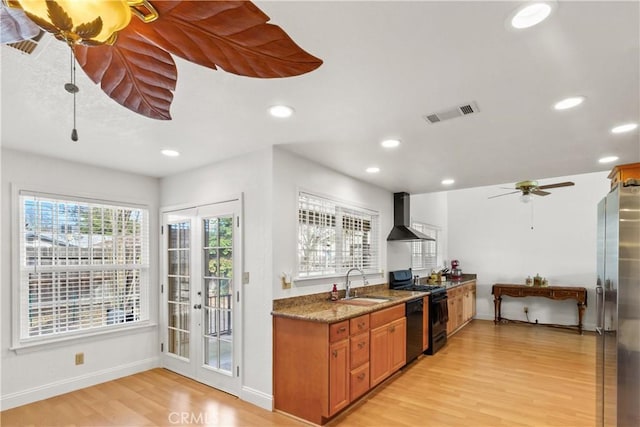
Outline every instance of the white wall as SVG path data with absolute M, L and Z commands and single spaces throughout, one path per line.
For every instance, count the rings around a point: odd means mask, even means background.
M 168 207 L 189 204 L 193 206 L 222 200 L 226 197 L 242 193 L 244 204 L 243 232 L 244 258 L 244 271 L 250 273 L 250 283 L 243 286 L 243 324 L 244 328 L 243 345 L 244 359 L 241 364 L 243 384 L 240 398 L 270 410 L 272 406 L 272 338 L 271 327 L 272 275 L 272 187 L 271 183 L 272 159 L 271 148 L 231 159 L 195 170 L 161 179 L 161 207 Z
M 8 349 L 11 345 L 11 302 L 12 271 L 11 234 L 12 214 L 11 183 L 27 186 L 32 189 L 58 192 L 62 194 L 91 196 L 108 200 L 131 202 L 148 205 L 150 213 L 150 230 L 156 230 L 158 226 L 157 219 L 159 184 L 157 179 L 74 163 L 10 150 L 2 149 L 1 205 L 2 259 L 1 263 L 0 318 L 2 371 L 1 376 L 1 408 L 5 409 L 152 368 L 158 365 L 158 352 L 157 325 L 137 331 L 76 340 L 63 345 L 18 354 Z M 157 233 L 150 232 L 150 320 L 157 324 L 158 314 L 157 271 L 154 267 L 157 263 L 158 244 Z M 83 351 L 86 357 L 84 365 L 74 366 L 74 354 Z
M 282 289 L 280 278 L 283 271 L 296 276 L 297 250 L 297 213 L 298 191 L 301 190 L 343 201 L 353 205 L 378 211 L 380 215 L 380 260 L 383 270 L 387 264 L 387 253 L 386 236 L 390 232 L 393 222 L 393 194 L 380 188 L 347 176 L 281 149 L 275 148 L 273 180 L 274 184 L 274 213 L 273 234 L 274 274 L 272 278 L 274 299 L 284 298 L 330 291 L 332 283 L 338 283 L 338 289 L 344 289 L 345 281 L 343 276 L 314 280 L 295 280 L 290 289 Z M 387 283 L 386 269 L 381 275 L 367 275 L 369 285 Z M 352 282 L 354 289 L 362 286 L 361 278 L 355 275 Z
M 596 239 L 597 217 L 596 213 L 597 203 L 610 191 L 606 172 L 588 174 L 546 179 L 541 184 L 566 181 L 574 181 L 576 186 L 550 190 L 552 194 L 545 197 L 535 197 L 532 204 L 522 204 L 517 194 L 491 199 L 487 197 L 508 191 L 499 189 L 510 184 L 474 188 L 448 192 L 448 257 L 460 260 L 463 272 L 478 273 L 477 313 L 479 318 L 493 319 L 493 299 L 490 286 L 495 283 L 518 283 L 523 284 L 527 275 L 548 277 L 550 285 L 582 286 L 588 288 L 588 308 L 584 322 L 588 328 L 593 329 L 595 321 Z M 577 324 L 577 311 L 575 301 L 552 301 L 541 298 L 514 299 L 506 297 L 502 303 L 502 315 L 507 318 L 525 320 L 523 309 L 525 305 L 529 307 L 529 318 L 544 323 Z

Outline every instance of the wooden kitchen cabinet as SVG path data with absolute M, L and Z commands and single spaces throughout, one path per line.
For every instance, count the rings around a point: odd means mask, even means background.
M 350 357 L 349 320 L 332 324 L 281 317 L 274 317 L 274 408 L 321 425 L 330 417 L 349 404 L 351 375 L 349 363 Z
M 405 365 L 406 359 L 406 328 L 405 303 L 332 324 L 280 316 L 273 316 L 273 383 L 274 409 L 284 412 L 319 425 L 325 424 L 329 419 L 366 393 L 375 385 Z M 372 380 L 373 372 L 377 372 L 377 383 Z
M 370 382 L 372 387 L 378 384 L 406 364 L 406 328 L 405 305 L 401 304 L 396 306 L 376 312 L 371 314 L 370 350 Z
M 447 324 L 447 334 L 450 335 L 456 332 L 473 319 L 476 313 L 476 282 L 472 281 L 448 290 L 448 300 L 449 320 Z
M 350 382 L 349 355 L 349 339 L 344 339 L 330 345 L 329 366 L 329 416 L 336 413 L 345 407 L 350 403 L 350 394 L 349 390 Z

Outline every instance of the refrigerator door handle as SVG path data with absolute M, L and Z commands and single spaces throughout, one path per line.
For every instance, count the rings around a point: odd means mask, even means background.
M 596 332 L 601 335 L 603 330 L 604 322 L 604 290 L 602 286 L 596 286 L 596 310 L 597 308 L 596 317 Z

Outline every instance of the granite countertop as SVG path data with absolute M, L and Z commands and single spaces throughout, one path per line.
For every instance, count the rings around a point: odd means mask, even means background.
M 389 299 L 387 301 L 370 305 L 353 305 L 345 302 L 325 300 L 307 303 L 303 303 L 295 305 L 289 304 L 279 307 L 275 307 L 271 314 L 276 316 L 325 323 L 334 323 L 376 311 L 402 303 L 420 297 L 428 296 L 430 292 L 399 291 L 387 289 L 378 289 L 374 292 L 358 295 L 361 297 L 376 297 Z
M 463 274 L 461 278 L 457 280 L 448 280 L 446 281 L 433 283 L 433 285 L 436 285 L 444 287 L 448 289 L 454 288 L 468 283 L 477 280 L 477 274 Z M 423 277 L 419 279 L 421 284 L 427 284 L 427 277 Z

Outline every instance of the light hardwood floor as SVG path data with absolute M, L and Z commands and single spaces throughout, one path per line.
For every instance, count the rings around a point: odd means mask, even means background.
M 582 336 L 573 331 L 536 326 L 510 324 L 495 326 L 490 321 L 474 321 L 450 339 L 446 347 L 434 356 L 425 356 L 406 368 L 328 424 L 332 427 L 355 426 L 454 426 L 477 427 L 521 426 L 544 427 L 550 426 L 591 427 L 595 426 L 595 337 L 588 333 Z M 263 410 L 226 394 L 162 369 L 155 369 L 0 413 L 0 425 L 8 426 L 167 426 L 204 424 L 222 426 L 301 426 L 305 424 L 281 414 Z

